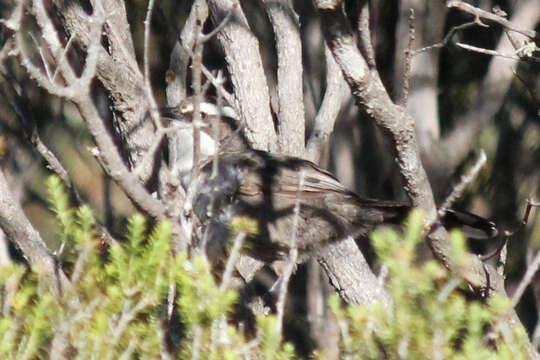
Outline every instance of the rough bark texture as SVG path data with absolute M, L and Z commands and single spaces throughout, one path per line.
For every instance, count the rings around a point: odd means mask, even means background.
M 343 300 L 350 304 L 368 304 L 379 301 L 386 305 L 389 305 L 389 300 L 387 292 L 374 274 L 355 242 L 352 238 L 348 238 L 342 241 L 328 245 L 320 252 L 318 260 L 328 276 L 333 286 Z
M 155 128 L 152 122 L 148 120 L 147 113 L 152 109 L 144 88 L 144 79 L 136 60 L 132 39 L 127 20 L 124 1 L 108 0 L 99 2 L 107 15 L 104 30 L 106 38 L 107 48 L 102 47 L 100 51 L 96 74 L 98 78 L 103 84 L 109 95 L 113 112 L 113 124 L 121 146 L 123 156 L 132 168 L 139 164 L 155 139 Z M 57 7 L 66 28 L 84 47 L 88 46 L 92 40 L 89 35 L 91 34 L 92 24 L 88 15 L 78 2 L 64 1 L 54 1 Z M 147 181 L 152 174 L 153 168 L 149 167 L 140 172 L 140 177 L 143 182 Z
M 240 116 L 245 123 L 244 133 L 247 139 L 254 148 L 259 150 L 276 151 L 278 147 L 277 137 L 270 109 L 270 97 L 259 52 L 259 42 L 252 32 L 238 1 L 234 0 L 212 0 L 208 2 L 211 12 L 211 16 L 215 24 L 220 24 L 229 12 L 233 11 L 233 16 L 217 36 L 225 52 L 225 56 L 233 84 L 238 107 L 241 112 Z
M 23 255 L 30 265 L 43 277 L 50 291 L 58 297 L 62 294 L 62 289 L 66 287 L 69 283 L 50 250 L 46 246 L 37 230 L 33 227 L 24 213 L 19 203 L 13 199 L 5 177 L 3 171 L 0 171 L 0 226 L 6 234 L 8 239 L 20 249 Z
M 336 63 L 330 50 L 325 45 L 325 53 L 327 73 L 326 78 L 326 89 L 323 101 L 315 118 L 312 130 L 306 146 L 306 158 L 316 163 L 318 163 L 331 135 L 341 107 L 342 103 L 349 92 L 347 85 L 344 80 L 340 68 Z
M 369 119 L 377 124 L 389 137 L 397 152 L 397 161 L 403 178 L 405 190 L 415 205 L 425 209 L 428 221 L 435 218 L 436 209 L 428 180 L 420 160 L 414 129 L 414 119 L 401 108 L 394 104 L 390 99 L 381 81 L 370 72 L 367 63 L 361 55 L 356 45 L 356 40 L 348 22 L 341 9 L 340 1 L 318 1 L 316 3 L 321 15 L 326 40 L 349 86 L 357 104 Z
M 275 34 L 278 62 L 277 81 L 279 105 L 278 122 L 278 132 L 279 149 L 282 154 L 292 155 L 302 157 L 305 149 L 305 127 L 303 97 L 303 77 L 302 54 L 299 19 L 292 6 L 291 0 L 264 0 Z

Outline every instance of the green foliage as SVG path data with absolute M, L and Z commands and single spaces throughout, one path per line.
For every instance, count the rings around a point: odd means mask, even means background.
M 70 248 L 69 273 L 71 287 L 63 289 L 62 299 L 56 299 L 42 290 L 38 276 L 19 264 L 0 268 L 0 299 L 2 314 L 0 318 L 0 356 L 9 359 L 50 358 L 53 353 L 59 357 L 86 359 L 176 358 L 183 359 L 231 359 L 252 358 L 264 353 L 267 359 L 288 359 L 293 357 L 294 351 L 290 345 L 282 344 L 281 336 L 275 332 L 274 317 L 266 317 L 259 321 L 264 324 L 254 339 L 246 339 L 228 320 L 237 301 L 236 291 L 221 287 L 212 274 L 210 264 L 203 258 L 188 259 L 186 254 L 173 255 L 170 248 L 172 227 L 168 222 L 159 223 L 150 231 L 143 216 L 137 214 L 128 219 L 126 239 L 105 245 L 98 234 L 94 217 L 88 206 L 75 209 L 70 207 L 68 198 L 58 178 L 52 176 L 47 182 L 52 208 L 56 215 L 61 239 Z M 182 328 L 180 345 L 173 347 L 167 337 L 168 328 Z M 179 318 L 169 315 L 175 300 Z
M 49 358 L 54 354 L 59 357 L 85 359 L 177 358 L 182 359 L 294 359 L 294 346 L 284 342 L 275 316 L 262 316 L 256 319 L 256 332 L 248 340 L 235 324 L 233 311 L 238 299 L 237 293 L 221 284 L 206 259 L 197 257 L 190 259 L 185 253 L 173 255 L 170 248 L 172 226 L 166 222 L 159 223 L 150 231 L 144 217 L 136 214 L 128 220 L 125 240 L 104 245 L 98 235 L 94 216 L 88 207 L 70 208 L 67 196 L 57 178 L 50 178 L 47 183 L 51 199 L 51 206 L 57 217 L 60 236 L 70 249 L 71 265 L 68 273 L 72 286 L 63 289 L 62 299 L 56 299 L 44 291 L 38 275 L 17 264 L 0 268 L 0 288 L 2 316 L 0 320 L 0 356 L 9 359 Z M 526 334 L 522 328 L 510 329 L 496 319 L 505 315 L 510 306 L 508 299 L 492 296 L 484 303 L 467 300 L 463 294 L 464 284 L 433 261 L 418 265 L 415 256 L 417 246 L 422 239 L 423 223 L 421 212 L 413 212 L 402 236 L 389 229 L 372 234 L 373 244 L 387 273 L 387 286 L 391 299 L 391 305 L 352 306 L 343 308 L 337 296 L 330 298 L 329 305 L 340 330 L 341 357 L 345 359 L 516 359 L 525 358 Z M 452 236 L 454 264 L 467 249 L 463 236 L 456 232 Z M 236 225 L 243 229 L 251 227 L 249 220 L 239 219 Z M 171 316 L 171 311 L 177 311 L 177 316 Z
M 422 237 L 422 214 L 414 211 L 410 216 L 403 237 L 390 230 L 376 231 L 372 236 L 373 244 L 382 262 L 388 271 L 388 287 L 392 301 L 387 308 L 380 304 L 368 306 L 356 306 L 342 307 L 338 298 L 334 295 L 329 304 L 341 331 L 341 346 L 343 350 L 343 358 L 352 359 L 432 359 L 436 358 L 453 359 L 526 359 L 526 335 L 522 327 L 510 329 L 502 322 L 497 321 L 510 308 L 508 299 L 492 295 L 486 303 L 466 300 L 462 287 L 466 288 L 462 281 L 453 277 L 435 261 L 429 261 L 421 265 L 415 264 L 415 249 Z M 453 256 L 456 262 L 466 250 L 466 245 L 463 237 L 460 233 L 452 232 Z

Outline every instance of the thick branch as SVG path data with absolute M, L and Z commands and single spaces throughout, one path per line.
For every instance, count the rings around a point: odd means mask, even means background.
M 340 0 L 315 0 L 316 5 L 321 15 L 326 40 L 343 72 L 346 79 L 359 106 L 369 118 L 385 131 L 396 149 L 398 162 L 404 182 L 404 187 L 414 206 L 422 208 L 426 213 L 428 223 L 437 217 L 435 205 L 430 185 L 427 181 L 426 175 L 421 163 L 415 137 L 413 119 L 404 111 L 391 102 L 379 79 L 370 75 L 366 61 L 361 56 L 357 48 L 347 20 L 341 10 Z M 432 249 L 436 257 L 455 274 L 464 279 L 475 288 L 493 289 L 504 296 L 504 278 L 498 274 L 493 267 L 484 265 L 476 256 L 469 254 L 457 264 L 451 258 L 452 248 L 448 235 L 442 226 L 435 226 L 428 237 Z M 520 325 L 515 312 L 511 311 L 507 317 L 499 319 L 506 325 L 513 326 Z M 534 350 L 529 346 L 532 357 Z
M 99 148 L 99 157 L 104 168 L 107 174 L 111 176 L 120 186 L 134 203 L 138 205 L 154 218 L 160 220 L 165 220 L 166 218 L 162 204 L 151 196 L 132 171 L 131 173 L 123 161 L 122 163 L 120 155 L 97 110 L 92 102 L 90 97 L 84 94 L 76 98 L 72 99 L 77 106 Z
M 379 301 L 386 305 L 389 305 L 389 297 L 383 286 L 375 276 L 355 242 L 352 238 L 348 238 L 341 241 L 326 245 L 319 255 L 318 260 L 328 276 L 332 285 L 338 292 L 341 298 L 350 304 L 368 304 Z
M 124 146 L 123 153 L 132 168 L 137 165 L 153 142 L 155 129 L 151 121 L 145 121 L 145 115 L 151 108 L 150 102 L 145 92 L 144 79 L 136 61 L 133 44 L 127 20 L 124 1 L 108 0 L 99 3 L 107 15 L 104 30 L 106 37 L 107 48 L 101 47 L 100 49 L 96 75 L 110 94 L 114 115 L 113 122 L 118 134 L 121 138 Z M 88 47 L 94 39 L 90 38 L 92 26 L 91 19 L 77 2 L 58 1 L 53 1 L 62 15 L 63 23 L 68 32 L 76 37 L 84 47 Z M 143 181 L 147 181 L 153 170 L 149 167 L 140 173 Z
M 370 73 L 367 64 L 356 46 L 356 41 L 347 19 L 341 9 L 341 3 L 337 0 L 329 1 L 319 0 L 315 2 L 321 16 L 325 38 L 335 58 L 341 69 L 359 108 L 365 113 L 366 117 L 378 125 L 388 137 L 396 152 L 397 161 L 402 177 L 404 189 L 415 207 L 419 207 L 425 211 L 427 224 L 437 220 L 437 211 L 430 185 L 420 159 L 414 128 L 414 120 L 404 109 L 394 104 L 390 99 L 379 77 L 374 73 Z M 433 229 L 428 239 L 435 255 L 444 265 L 475 287 L 485 286 L 487 282 L 482 262 L 471 254 L 466 261 L 469 266 L 465 268 L 456 266 L 451 260 L 451 246 L 448 235 L 442 225 Z
M 277 56 L 278 60 L 277 81 L 279 103 L 278 130 L 280 152 L 288 155 L 303 156 L 305 148 L 305 126 L 303 98 L 302 55 L 299 20 L 290 0 L 264 0 L 274 31 L 276 39 Z
M 60 268 L 59 268 L 53 255 L 32 225 L 24 213 L 19 203 L 14 200 L 12 196 L 3 171 L 0 171 L 0 226 L 6 234 L 9 240 L 19 248 L 23 255 L 30 265 L 43 276 L 51 292 L 57 296 L 61 296 L 62 290 L 70 283 Z
M 436 209 L 431 192 L 431 188 L 420 160 L 414 130 L 414 120 L 408 115 L 404 109 L 394 104 L 389 97 L 380 79 L 369 72 L 368 65 L 358 50 L 355 37 L 346 18 L 342 12 L 339 1 L 321 1 L 315 1 L 320 12 L 326 41 L 343 73 L 359 108 L 387 134 L 397 152 L 397 159 L 403 178 L 405 190 L 415 206 L 423 208 L 426 212 L 428 219 L 435 218 Z
M 255 149 L 277 151 L 277 138 L 270 110 L 270 97 L 259 51 L 259 42 L 251 31 L 246 18 L 237 0 L 208 0 L 213 22 L 219 25 L 231 10 L 234 15 L 217 35 L 217 37 L 224 49 L 226 58 L 242 119 L 245 123 L 244 132 L 247 139 Z
M 314 120 L 313 129 L 307 142 L 306 151 L 306 158 L 316 163 L 318 163 L 324 148 L 327 143 L 332 132 L 343 101 L 348 93 L 348 88 L 343 78 L 341 70 L 335 61 L 331 52 L 325 44 L 325 54 L 327 71 L 326 78 L 326 89 L 322 103 Z

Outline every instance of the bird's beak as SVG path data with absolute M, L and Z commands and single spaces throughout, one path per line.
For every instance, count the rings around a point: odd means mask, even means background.
M 181 113 L 177 107 L 164 107 L 159 109 L 160 115 L 163 119 L 170 121 L 178 121 L 188 123 L 190 122 L 189 119 L 184 116 L 184 113 Z

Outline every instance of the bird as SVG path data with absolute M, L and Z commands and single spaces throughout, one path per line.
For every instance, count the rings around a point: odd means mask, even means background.
M 347 237 L 364 238 L 377 227 L 383 225 L 400 226 L 412 208 L 408 202 L 363 198 L 345 187 L 328 171 L 308 160 L 251 149 L 242 137 L 238 117 L 234 112 L 220 110 L 214 106 L 205 103 L 200 106 L 202 116 L 201 133 L 201 162 L 198 179 L 191 179 L 193 153 L 192 130 L 184 132 L 182 170 L 180 176 L 185 187 L 192 187 L 192 202 L 193 210 L 206 234 L 206 252 L 212 257 L 218 258 L 226 253 L 228 240 L 239 232 L 244 232 L 248 237 L 246 249 L 250 255 L 266 263 L 286 258 L 289 254 L 293 242 L 300 255 L 299 263 L 304 261 L 328 244 Z M 478 239 L 497 237 L 497 228 L 493 222 L 473 214 L 450 209 L 441 221 L 444 227 L 460 227 L 469 236 Z M 161 113 L 171 120 L 187 124 L 191 124 L 193 107 L 188 97 L 174 110 L 166 110 Z M 217 145 L 210 125 L 218 120 L 220 132 Z

